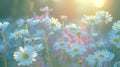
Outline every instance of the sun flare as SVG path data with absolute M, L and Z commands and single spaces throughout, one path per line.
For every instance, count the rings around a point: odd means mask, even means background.
M 95 6 L 99 8 L 103 7 L 105 0 L 94 0 L 94 2 Z

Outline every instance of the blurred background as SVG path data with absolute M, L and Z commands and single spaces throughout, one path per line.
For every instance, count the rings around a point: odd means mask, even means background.
M 29 17 L 29 18 L 33 17 L 34 14 L 38 15 L 42 15 L 44 13 L 40 11 L 40 7 L 41 8 L 48 6 L 48 7 L 53 9 L 53 10 L 50 14 L 50 15 L 59 19 L 60 19 L 61 14 L 62 15 L 64 15 L 68 16 L 68 20 L 70 21 L 78 19 L 82 18 L 84 14 L 89 15 L 95 15 L 96 12 L 102 10 L 108 11 L 112 15 L 114 19 L 113 18 L 113 22 L 119 20 L 120 16 L 119 11 L 120 13 L 120 0 L 104 0 L 104 1 L 104 3 L 100 1 L 103 1 L 103 0 L 97 0 L 99 2 L 96 2 L 96 0 L 4 0 L 0 0 L 0 21 L 3 20 L 10 18 L 11 19 L 15 21 L 17 19 L 25 17 Z M 103 32 L 107 31 L 110 27 L 111 30 L 111 27 L 112 23 L 106 26 L 103 26 Z M 3 65 L 3 62 L 4 61 L 0 60 L 0 65 Z M 0 57 L 1 60 L 2 59 L 1 57 Z M 4 67 L 2 66 L 0 66 L 0 67 Z
M 67 22 L 75 22 L 80 23 L 81 16 L 82 18 L 84 14 L 85 15 L 95 15 L 96 12 L 102 10 L 106 11 L 110 13 L 112 15 L 113 19 L 112 23 L 109 23 L 109 25 L 103 24 L 102 23 L 103 32 L 106 33 L 110 31 L 112 27 L 111 27 L 115 21 L 116 23 L 117 19 L 118 21 L 120 17 L 119 11 L 120 13 L 120 8 L 119 10 L 120 4 L 119 5 L 120 1 L 120 0 L 0 0 L 0 21 L 8 21 L 13 23 L 14 22 L 18 19 L 23 18 L 30 18 L 34 16 L 34 15 L 38 15 L 38 16 L 43 14 L 44 13 L 40 11 L 40 8 L 43 8 L 47 6 L 51 9 L 54 9 L 50 12 L 50 16 L 52 16 L 56 18 L 60 19 L 61 14 L 62 15 L 64 15 L 68 16 L 67 18 Z
M 114 20 L 118 20 L 120 16 L 119 14 L 120 10 L 119 8 L 120 6 L 120 0 L 105 0 L 104 5 L 101 7 L 100 8 L 95 6 L 95 5 L 92 0 L 0 0 L 0 19 L 11 18 L 15 18 L 15 19 L 23 17 L 32 17 L 35 12 L 37 15 L 41 15 L 42 13 L 40 12 L 40 8 L 47 6 L 50 8 L 53 8 L 53 12 L 52 10 L 51 15 L 59 18 L 60 15 L 64 15 L 68 16 L 68 20 L 71 20 L 75 19 L 80 18 L 85 14 L 92 15 L 90 14 L 95 14 L 96 11 L 100 10 L 104 10 L 110 12 L 114 18 Z

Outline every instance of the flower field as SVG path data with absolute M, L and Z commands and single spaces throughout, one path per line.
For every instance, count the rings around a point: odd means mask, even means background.
M 68 20 L 68 16 L 62 15 L 61 14 L 60 18 L 55 17 L 50 14 L 50 13 L 55 10 L 48 7 L 43 7 L 45 8 L 40 8 L 41 15 L 34 15 L 33 17 L 16 19 L 17 20 L 12 21 L 8 21 L 4 20 L 0 21 L 0 67 L 120 67 L 120 20 L 115 20 L 115 22 L 111 25 L 110 30 L 111 31 L 104 31 L 111 22 L 113 22 L 114 18 L 111 14 L 110 12 L 102 10 L 97 11 L 97 12 L 92 15 L 87 15 L 87 14 L 82 16 L 79 21 L 77 20 L 70 21 Z

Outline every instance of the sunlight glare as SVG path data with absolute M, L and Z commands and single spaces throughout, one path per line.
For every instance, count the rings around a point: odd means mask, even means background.
M 103 0 L 94 0 L 94 2 L 95 6 L 99 8 L 103 7 L 105 1 Z

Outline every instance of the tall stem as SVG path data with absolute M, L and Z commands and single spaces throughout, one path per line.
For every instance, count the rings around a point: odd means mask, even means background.
M 7 67 L 7 43 L 5 38 L 4 33 L 2 30 L 1 32 L 4 45 L 4 55 L 5 67 Z
M 97 67 L 97 61 L 94 66 L 95 67 Z
M 23 40 L 23 44 L 26 45 L 26 42 L 24 41 L 24 37 L 22 38 Z
M 62 21 L 62 28 L 63 40 L 64 42 L 64 21 Z
M 28 23 L 26 23 L 25 25 L 27 32 L 29 30 L 28 25 Z
M 51 63 L 50 56 L 48 49 L 48 38 L 46 37 L 46 33 L 45 35 L 44 38 L 45 36 L 45 41 L 46 51 L 48 58 L 48 64 L 51 66 L 49 67 L 53 67 Z
M 108 67 L 111 67 L 111 63 L 109 61 L 108 63 Z
M 79 63 L 79 67 L 82 67 L 82 63 Z

